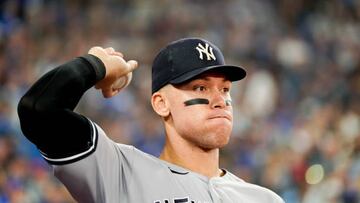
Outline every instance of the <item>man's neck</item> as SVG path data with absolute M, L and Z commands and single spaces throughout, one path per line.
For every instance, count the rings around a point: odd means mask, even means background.
M 160 156 L 160 159 L 174 164 L 211 178 L 212 177 L 216 177 L 220 176 L 221 172 L 219 168 L 219 149 L 205 150 L 193 145 L 179 136 L 174 136 L 170 138 L 167 135 L 165 146 Z

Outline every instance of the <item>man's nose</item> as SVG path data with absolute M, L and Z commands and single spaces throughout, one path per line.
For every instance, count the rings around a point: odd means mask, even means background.
M 222 93 L 218 92 L 214 93 L 213 93 L 210 103 L 212 108 L 221 108 L 221 109 L 225 108 L 227 104 L 226 103 L 226 98 Z

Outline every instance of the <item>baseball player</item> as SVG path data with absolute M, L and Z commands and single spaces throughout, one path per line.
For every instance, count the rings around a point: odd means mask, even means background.
M 122 89 L 112 85 L 120 78 L 132 72 L 137 66 L 137 61 L 126 61 L 121 53 L 109 48 L 94 47 L 85 55 L 74 59 L 52 70 L 39 79 L 22 98 L 17 109 L 23 134 L 35 144 L 46 161 L 51 165 L 55 175 L 67 188 L 72 195 L 78 202 L 141 203 L 145 202 L 154 203 L 242 203 L 284 203 L 280 197 L 268 189 L 245 182 L 228 171 L 219 167 L 219 149 L 227 144 L 232 130 L 233 120 L 230 92 L 232 82 L 243 79 L 247 73 L 241 67 L 226 65 L 221 51 L 214 44 L 199 38 L 186 38 L 171 43 L 161 50 L 154 60 L 152 68 L 152 92 L 151 103 L 154 110 L 161 118 L 164 124 L 166 139 L 165 145 L 159 158 L 145 153 L 132 146 L 116 143 L 108 138 L 102 128 L 88 118 L 73 111 L 85 91 L 94 86 L 102 91 L 104 97 L 112 97 Z

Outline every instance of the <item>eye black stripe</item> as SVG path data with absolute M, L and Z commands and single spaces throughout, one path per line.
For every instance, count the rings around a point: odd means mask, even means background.
M 232 100 L 228 99 L 226 99 L 225 102 L 226 106 L 231 106 Z
M 192 99 L 184 102 L 185 106 L 200 104 L 209 104 L 209 100 L 208 99 L 198 98 L 194 98 L 196 99 Z

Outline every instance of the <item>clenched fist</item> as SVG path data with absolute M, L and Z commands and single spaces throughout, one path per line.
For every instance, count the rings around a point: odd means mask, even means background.
M 106 48 L 105 49 L 101 47 L 96 46 L 91 48 L 88 53 L 97 57 L 104 63 L 106 71 L 105 77 L 95 85 L 95 89 L 101 89 L 103 96 L 107 98 L 111 97 L 117 94 L 121 89 L 113 88 L 113 84 L 120 78 L 126 75 L 131 72 L 138 67 L 137 61 L 133 60 L 125 61 L 123 54 L 114 50 L 112 47 Z

